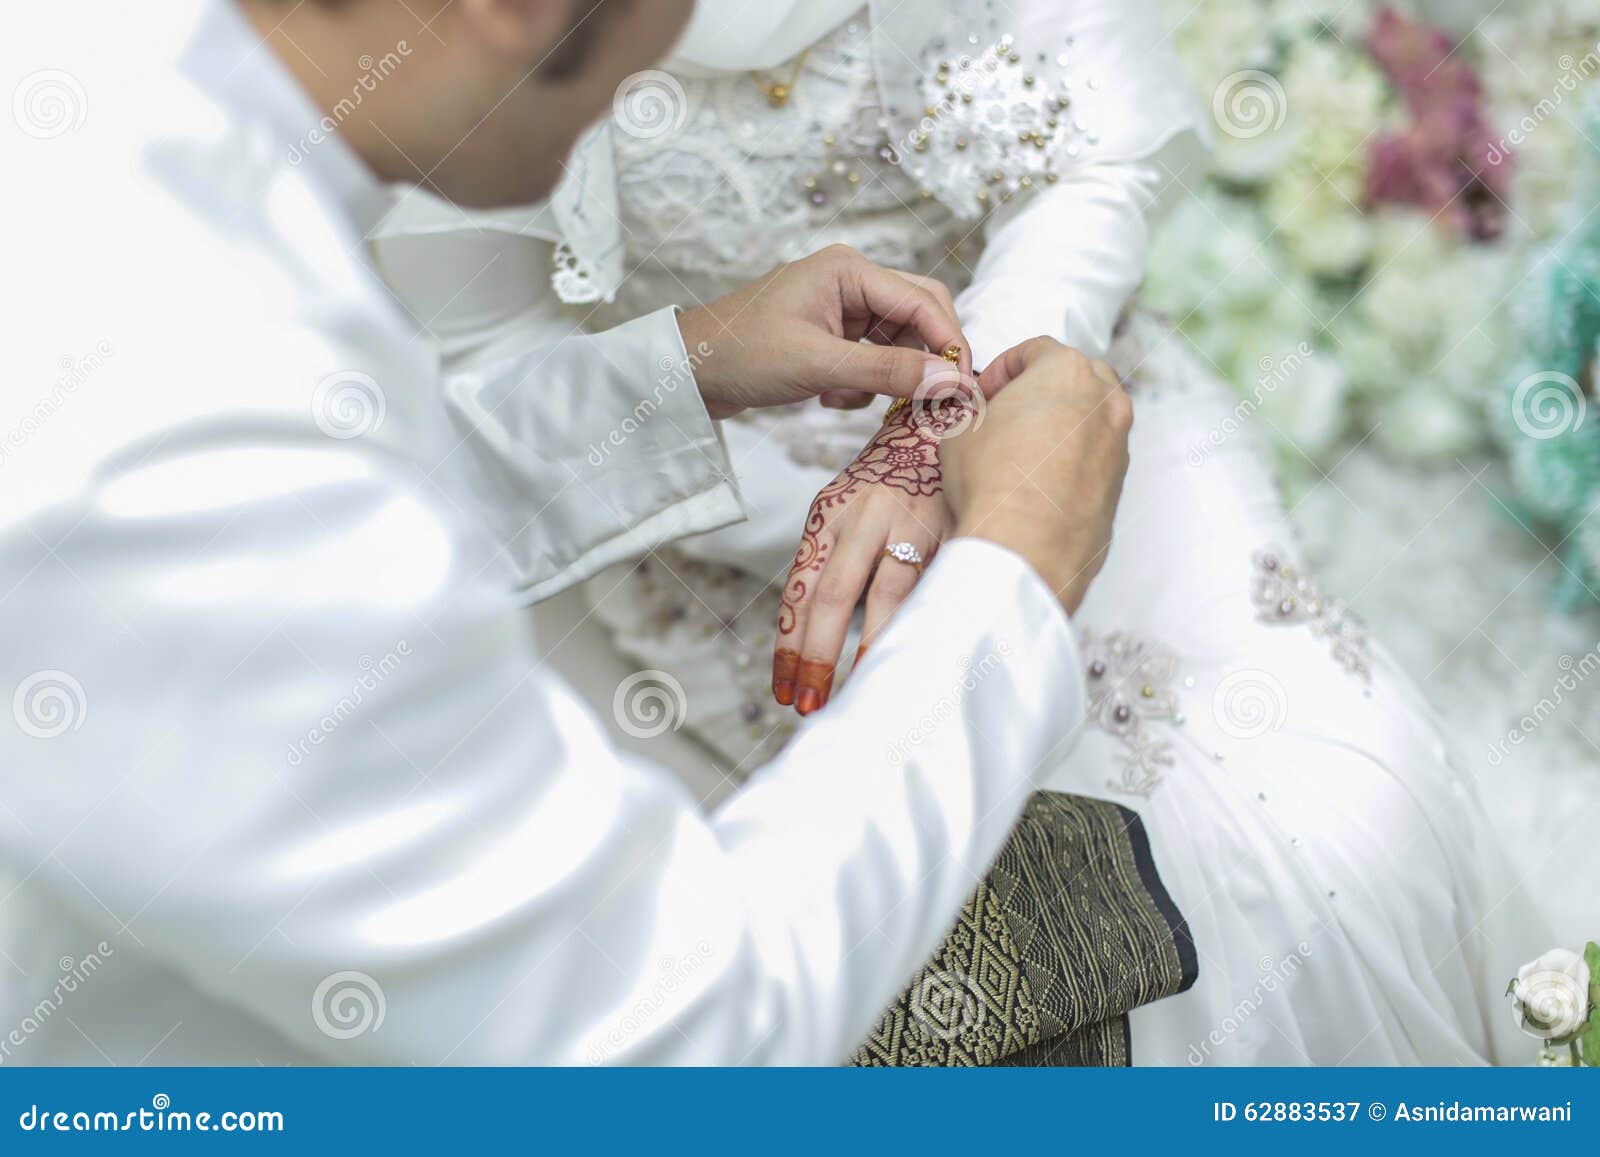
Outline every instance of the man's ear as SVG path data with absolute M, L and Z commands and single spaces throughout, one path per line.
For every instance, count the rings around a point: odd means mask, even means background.
M 581 0 L 455 0 L 459 24 L 493 52 L 532 62 L 553 51 L 574 23 Z

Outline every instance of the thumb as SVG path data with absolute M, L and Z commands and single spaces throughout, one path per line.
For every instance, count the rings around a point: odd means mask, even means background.
M 875 395 L 856 391 L 824 390 L 820 396 L 821 405 L 830 409 L 845 410 L 856 410 L 864 408 L 873 402 Z
M 1049 356 L 1065 351 L 1066 347 L 1051 338 L 1040 336 L 1022 342 L 1007 349 L 978 375 L 979 386 L 987 397 L 992 397 L 1031 367 L 1037 364 Z
M 901 397 L 912 397 L 924 383 L 949 374 L 951 366 L 941 358 L 922 351 L 896 346 L 886 346 L 829 337 L 819 342 L 811 358 L 810 385 L 817 392 L 828 390 L 851 390 Z

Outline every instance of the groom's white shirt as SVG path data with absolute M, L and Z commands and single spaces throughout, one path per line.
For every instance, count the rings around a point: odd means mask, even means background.
M 34 6 L 30 34 L 0 48 L 6 74 L 56 86 L 68 101 L 65 121 L 30 120 L 8 139 L 12 236 L 0 295 L 8 361 L 0 452 L 0 688 L 12 710 L 0 730 L 0 1063 L 555 1062 L 836 1062 L 933 948 L 1007 832 L 1038 770 L 1081 719 L 1077 658 L 1064 615 L 1036 575 L 998 546 L 951 543 L 862 671 L 781 757 L 710 815 L 663 769 L 610 747 L 597 720 L 547 669 L 516 608 L 441 394 L 477 402 L 499 438 L 529 446 L 526 486 L 548 486 L 553 528 L 530 528 L 557 566 L 575 566 L 725 521 L 738 513 L 721 449 L 693 387 L 674 391 L 593 476 L 573 460 L 651 395 L 664 358 L 684 356 L 673 317 L 661 313 L 600 339 L 579 337 L 439 389 L 437 359 L 364 262 L 359 220 L 373 182 L 337 139 L 310 141 L 315 113 L 226 2 Z

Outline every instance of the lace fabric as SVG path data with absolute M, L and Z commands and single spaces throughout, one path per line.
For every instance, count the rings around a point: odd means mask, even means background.
M 946 259 L 971 230 L 903 170 L 889 135 L 890 121 L 878 102 L 865 8 L 809 50 L 785 103 L 774 108 L 756 78 L 744 73 L 678 74 L 687 113 L 678 131 L 657 135 L 614 134 L 620 219 L 628 271 L 613 306 L 601 311 L 603 324 L 613 324 L 658 307 L 662 301 L 711 300 L 780 265 L 835 243 L 850 244 L 881 265 L 934 272 L 957 287 L 966 281 L 975 246 L 964 261 Z

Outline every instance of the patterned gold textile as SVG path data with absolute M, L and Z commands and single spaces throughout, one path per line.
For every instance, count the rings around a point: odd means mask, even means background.
M 931 961 L 920 971 L 851 1060 L 862 1066 L 1062 1065 L 1128 1065 L 1132 1061 L 1127 1014 L 1133 1008 L 1189 988 L 1197 977 L 1197 961 L 1188 928 L 1157 875 L 1143 825 L 1135 813 L 1111 802 L 1042 791 L 1031 798 L 1014 833 Z

